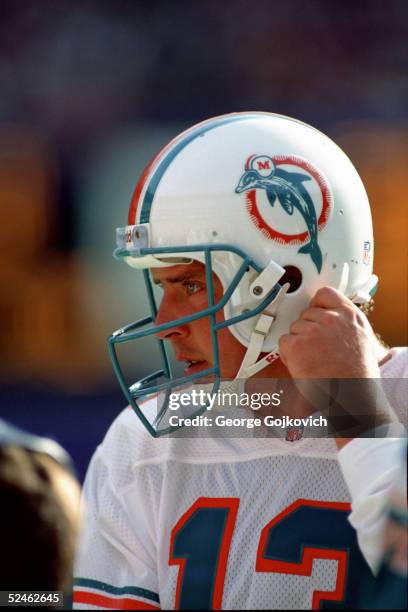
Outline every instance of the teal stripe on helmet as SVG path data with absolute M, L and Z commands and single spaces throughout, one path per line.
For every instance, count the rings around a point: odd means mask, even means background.
M 216 120 L 206 123 L 189 133 L 179 142 L 175 145 L 159 164 L 149 182 L 149 184 L 143 199 L 140 216 L 140 223 L 148 223 L 150 219 L 151 206 L 158 186 L 165 172 L 178 153 L 186 147 L 191 142 L 203 134 L 222 125 L 237 121 L 259 118 L 259 114 L 250 113 L 246 114 L 241 114 L 229 116 L 223 116 Z

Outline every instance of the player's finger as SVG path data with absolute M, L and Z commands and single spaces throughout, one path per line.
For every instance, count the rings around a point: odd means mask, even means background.
M 338 316 L 335 310 L 319 307 L 309 307 L 302 312 L 298 320 L 302 320 L 317 323 L 322 323 L 329 316 Z
M 345 296 L 335 289 L 326 285 L 325 287 L 320 288 L 312 299 L 309 305 L 312 307 L 331 308 L 337 308 L 342 306 L 347 299 Z
M 298 319 L 298 320 L 292 323 L 290 327 L 290 334 L 299 335 L 305 335 L 311 332 L 311 327 L 312 327 L 316 325 L 317 324 L 313 321 L 302 319 Z
M 292 345 L 294 336 L 290 334 L 285 334 L 280 337 L 279 342 L 279 352 L 281 360 L 286 367 L 287 365 L 287 354 L 290 349 Z

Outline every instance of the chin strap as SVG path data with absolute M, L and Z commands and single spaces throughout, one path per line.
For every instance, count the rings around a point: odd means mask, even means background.
M 237 375 L 235 379 L 242 379 L 249 378 L 275 361 L 279 356 L 278 345 L 262 359 L 258 361 L 257 360 L 262 351 L 263 345 L 273 323 L 275 321 L 278 309 L 290 287 L 289 282 L 282 286 L 274 300 L 270 303 L 268 307 L 259 317 L 251 334 L 247 350 Z

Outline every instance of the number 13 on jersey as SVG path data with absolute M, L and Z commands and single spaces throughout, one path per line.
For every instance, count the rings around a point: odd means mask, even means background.
M 311 609 L 331 609 L 351 606 L 356 588 L 362 580 L 374 580 L 369 568 L 359 550 L 354 530 L 346 520 L 351 507 L 348 503 L 318 501 L 299 499 L 286 508 L 261 529 L 254 567 L 255 572 L 281 573 L 305 576 L 312 576 L 314 559 L 328 559 L 338 561 L 335 589 L 331 591 L 312 591 L 310 604 Z M 182 516 L 172 530 L 169 564 L 179 566 L 175 603 L 175 609 L 221 609 L 224 583 L 227 568 L 229 552 L 236 522 L 240 500 L 236 498 L 199 498 Z

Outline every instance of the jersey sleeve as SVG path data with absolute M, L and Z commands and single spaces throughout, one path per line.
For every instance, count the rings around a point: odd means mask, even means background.
M 99 447 L 90 464 L 84 485 L 83 498 L 83 520 L 75 568 L 73 603 L 75 609 L 111 609 L 156 610 L 160 609 L 154 536 L 147 517 L 143 510 L 143 504 L 137 504 L 138 511 L 134 512 L 132 505 L 138 493 L 131 487 L 118 487 L 113 478 L 108 459 L 104 454 L 103 448 Z
M 373 571 L 377 573 L 383 554 L 383 534 L 391 492 L 401 474 L 401 470 L 405 469 L 402 459 L 403 454 L 404 440 L 399 438 L 360 438 L 352 441 L 342 448 L 338 454 L 339 462 L 352 499 L 352 511 L 349 516 L 349 521 L 356 530 L 360 548 Z

